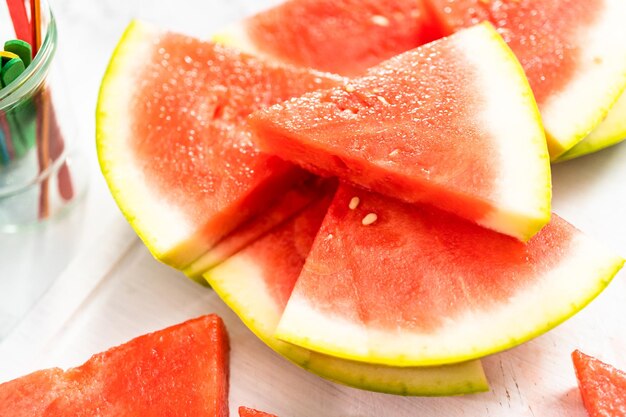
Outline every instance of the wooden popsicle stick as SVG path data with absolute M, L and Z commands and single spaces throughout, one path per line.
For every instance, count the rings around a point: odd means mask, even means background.
M 6 165 L 10 162 L 11 156 L 9 150 L 9 142 L 7 139 L 8 128 L 5 132 L 4 126 L 0 125 L 0 165 Z
M 59 125 L 52 100 L 52 94 L 50 94 L 49 106 L 50 122 L 50 154 L 51 160 L 56 160 L 62 156 L 64 149 L 64 145 L 63 134 Z M 58 172 L 58 189 L 61 196 L 65 201 L 71 200 L 74 196 L 74 189 L 68 164 L 64 161 Z
M 48 105 L 49 99 L 49 93 L 45 85 L 41 89 L 37 107 L 37 151 L 40 174 L 46 171 L 49 166 L 49 109 Z M 41 9 L 40 0 L 30 0 L 31 16 L 32 43 L 33 57 L 35 57 L 42 43 L 41 34 Z M 39 210 L 39 218 L 44 219 L 48 218 L 50 214 L 49 201 L 49 178 L 47 177 L 42 180 L 40 187 Z
M 11 129 L 4 112 L 0 112 L 0 134 L 2 137 L 0 140 L 4 140 L 9 154 L 9 161 L 14 160 L 17 156 L 18 149 L 15 149 L 21 146 L 21 142 L 16 145 L 18 146 L 14 146 L 12 139 Z
M 49 149 L 49 129 L 50 125 L 49 114 L 49 92 L 45 87 L 40 93 L 40 97 L 37 115 L 37 126 L 38 150 L 39 172 L 42 173 L 48 169 L 50 160 Z M 49 201 L 49 175 L 42 180 L 40 188 L 39 211 L 39 218 L 44 219 L 48 218 L 50 214 Z
M 30 0 L 31 10 L 31 18 L 32 38 L 33 42 L 31 43 L 33 51 L 33 58 L 37 53 L 42 44 L 41 19 L 41 7 L 40 0 Z
M 17 38 L 33 45 L 33 34 L 31 25 L 29 21 L 27 12 L 24 0 L 7 0 L 7 4 Z
M 32 45 L 24 41 L 17 39 L 13 39 L 5 42 L 4 46 L 4 50 L 16 54 L 23 62 L 25 67 L 28 67 L 32 61 Z

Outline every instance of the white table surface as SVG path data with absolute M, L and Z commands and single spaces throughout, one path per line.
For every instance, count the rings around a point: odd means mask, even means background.
M 286 362 L 256 339 L 211 291 L 196 285 L 177 272 L 154 261 L 120 215 L 98 171 L 94 144 L 94 111 L 99 83 L 112 50 L 129 19 L 139 17 L 172 29 L 205 37 L 221 26 L 278 1 L 224 0 L 57 0 L 53 2 L 60 29 L 61 43 L 59 58 L 64 61 L 69 95 L 74 105 L 83 148 L 91 172 L 87 197 L 69 214 L 41 228 L 15 235 L 0 235 L 0 382 L 45 366 L 72 366 L 84 362 L 90 355 L 141 334 L 203 314 L 216 312 L 225 319 L 232 341 L 231 411 L 244 404 L 277 413 L 280 417 L 479 416 L 585 416 L 568 354 L 576 347 L 626 369 L 626 273 L 621 273 L 604 293 L 580 314 L 547 334 L 514 349 L 483 360 L 492 392 L 456 398 L 404 398 L 361 391 L 324 381 Z M 626 256 L 626 143 L 598 154 L 554 167 L 554 210 L 584 231 Z

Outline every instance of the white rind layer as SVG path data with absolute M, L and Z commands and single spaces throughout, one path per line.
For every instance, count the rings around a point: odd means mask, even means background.
M 514 297 L 501 301 L 490 308 L 479 310 L 470 308 L 461 315 L 449 318 L 438 328 L 428 332 L 417 332 L 407 329 L 382 330 L 367 326 L 317 309 L 301 296 L 293 294 L 284 312 L 275 334 L 277 338 L 312 350 L 346 359 L 398 366 L 420 366 L 453 363 L 478 358 L 510 348 L 541 334 L 559 324 L 584 307 L 604 289 L 623 264 L 623 260 L 610 254 L 605 248 L 579 234 L 573 239 L 568 253 L 554 256 L 564 256 L 563 262 L 538 279 L 536 284 L 518 292 Z
M 240 51 L 257 57 L 261 57 L 270 60 L 274 59 L 255 46 L 253 42 L 249 36 L 245 26 L 245 21 L 241 21 L 230 25 L 221 30 L 216 34 L 212 36 L 211 40 L 216 43 L 236 48 Z
M 551 196 L 551 186 L 550 163 L 546 141 L 538 108 L 522 67 L 504 41 L 491 25 L 483 24 L 460 32 L 453 36 L 456 48 L 475 69 L 479 84 L 476 88 L 484 93 L 479 125 L 485 126 L 497 143 L 499 170 L 492 199 L 493 206 L 498 209 L 477 222 L 488 228 L 511 235 L 523 241 L 528 240 L 550 220 Z
M 132 136 L 130 124 L 132 111 L 133 94 L 141 81 L 137 77 L 146 63 L 151 61 L 155 46 L 159 38 L 159 31 L 143 23 L 133 22 L 129 26 L 121 41 L 107 70 L 99 96 L 97 114 L 97 142 L 100 165 L 112 194 L 126 217 L 149 248 L 154 256 L 160 259 L 191 236 L 195 230 L 182 213 L 154 188 L 146 186 L 147 181 L 143 172 L 137 167 L 142 165 L 135 160 L 130 144 Z
M 626 139 L 626 91 L 620 97 L 601 124 L 588 136 L 571 149 L 559 157 L 557 162 L 565 161 L 601 150 L 614 145 Z
M 556 159 L 587 136 L 604 118 L 626 87 L 626 25 L 624 21 L 626 14 L 626 0 L 605 0 L 605 5 L 599 17 L 592 27 L 581 30 L 579 43 L 581 54 L 574 77 L 560 93 L 555 94 L 544 103 L 541 109 L 545 128 L 549 138 L 553 143 L 550 150 L 552 160 Z
M 280 341 L 272 336 L 280 319 L 281 312 L 273 300 L 262 277 L 263 272 L 254 259 L 243 253 L 234 256 L 205 274 L 205 278 L 218 294 L 254 333 L 270 347 L 296 364 L 316 374 L 339 383 L 363 389 L 403 395 L 415 395 L 430 396 L 453 395 L 487 391 L 489 387 L 480 361 L 473 361 L 447 366 L 403 368 L 368 364 L 336 358 L 314 352 Z

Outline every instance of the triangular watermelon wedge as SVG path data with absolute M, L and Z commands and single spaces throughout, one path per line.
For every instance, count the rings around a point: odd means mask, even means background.
M 609 147 L 621 142 L 626 139 L 626 93 L 624 93 L 613 106 L 604 119 L 587 137 L 559 157 L 555 162 L 562 162 L 583 156 Z
M 183 271 L 187 276 L 199 282 L 203 274 L 249 245 L 275 227 L 297 214 L 313 202 L 323 198 L 329 194 L 329 190 L 334 190 L 336 186 L 336 181 L 317 178 L 309 178 L 308 180 L 297 184 L 278 198 L 273 205 L 261 213 L 242 224 L 221 241 L 207 253 L 193 263 Z
M 410 366 L 444 364 L 482 357 L 520 344 L 554 327 L 581 309 L 605 288 L 625 261 L 587 237 L 554 214 L 551 223 L 526 244 L 480 227 L 455 216 L 428 206 L 408 205 L 386 197 L 341 185 L 328 212 L 283 314 L 275 334 L 278 339 L 316 351 L 348 359 L 397 366 Z
M 159 417 L 184 415 L 198 417 L 228 417 L 228 337 L 222 321 L 218 316 L 209 315 L 139 337 L 119 346 L 94 356 L 81 366 L 64 372 L 58 369 L 40 371 L 0 385 L 0 417 L 127 416 Z
M 102 82 L 97 111 L 97 145 L 100 164 L 112 194 L 125 216 L 156 258 L 174 267 L 183 268 L 204 254 L 241 223 L 268 207 L 287 190 L 306 175 L 302 171 L 274 156 L 263 154 L 253 144 L 244 118 L 251 112 L 305 92 L 339 84 L 342 78 L 305 69 L 271 64 L 223 46 L 160 30 L 140 22 L 134 22 L 129 25 L 115 52 Z
M 370 189 L 411 202 L 427 202 L 471 220 L 481 225 L 526 241 L 548 222 L 550 214 L 551 182 L 548 154 L 538 111 L 524 74 L 513 54 L 491 25 L 483 24 L 403 54 L 369 70 L 367 76 L 351 80 L 349 84 L 324 91 L 310 93 L 252 114 L 250 121 L 256 142 L 262 149 L 324 175 L 334 175 Z
M 587 136 L 604 118 L 626 87 L 626 24 L 626 2 L 618 0 L 427 0 L 445 32 L 450 33 L 484 20 L 494 24 L 515 53 L 525 70 L 540 108 L 547 135 L 551 158 L 556 159 Z
M 205 278 L 220 297 L 262 341 L 277 352 L 296 364 L 320 376 L 342 384 L 362 389 L 400 395 L 413 395 L 430 396 L 455 395 L 486 391 L 489 389 L 480 361 L 472 361 L 455 365 L 428 367 L 400 367 L 376 365 L 342 359 L 308 350 L 276 339 L 274 333 L 325 214 L 330 201 L 329 196 L 315 202 L 299 214 L 206 273 Z
M 260 411 L 250 408 L 242 406 L 238 408 L 239 417 L 278 417 L 275 415 Z
M 423 0 L 287 0 L 281 4 L 243 20 L 221 31 L 214 37 L 215 41 L 235 46 L 249 53 L 292 64 L 347 75 L 361 74 L 368 68 L 396 55 L 441 37 L 441 33 Z
M 626 416 L 626 373 L 617 369 L 610 365 L 577 350 L 572 353 L 572 357 L 580 390 L 584 405 L 590 417 L 622 417 Z

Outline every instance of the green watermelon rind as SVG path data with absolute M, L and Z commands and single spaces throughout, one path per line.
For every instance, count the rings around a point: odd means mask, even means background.
M 560 156 L 555 162 L 563 162 L 596 152 L 618 144 L 626 139 L 626 93 L 624 93 L 613 106 L 602 123 L 591 132 L 587 137 L 572 148 Z
M 129 155 L 126 140 L 130 137 L 128 108 L 136 80 L 134 76 L 151 56 L 154 44 L 146 41 L 156 36 L 158 30 L 142 22 L 132 21 L 126 29 L 114 51 L 101 83 L 96 110 L 96 149 L 101 170 L 113 197 L 124 216 L 156 259 L 174 267 L 183 267 L 188 262 L 180 256 L 191 243 L 181 236 L 178 247 L 170 242 L 164 243 L 163 232 L 167 226 L 156 228 L 148 225 L 163 224 L 164 210 L 158 202 L 154 204 L 156 197 L 148 194 L 149 190 L 143 189 L 142 179 L 132 173 L 134 162 Z M 186 223 L 182 220 L 174 223 L 180 226 Z
M 272 349 L 295 364 L 323 378 L 351 387 L 384 393 L 409 396 L 448 396 L 484 392 L 490 389 L 480 361 L 473 361 L 447 366 L 425 367 L 399 367 L 375 365 L 346 360 L 314 352 L 279 340 L 273 337 L 273 329 L 280 319 L 280 314 L 273 305 L 261 278 L 255 279 L 260 273 L 256 265 L 241 253 L 231 258 L 205 274 L 204 277 L 218 295 L 240 318 L 245 325 L 262 341 Z
M 565 262 L 554 270 L 558 275 L 558 279 L 548 273 L 542 282 L 547 285 L 542 288 L 537 284 L 515 297 L 517 301 L 507 300 L 499 306 L 505 306 L 504 310 L 493 309 L 480 312 L 482 316 L 474 315 L 453 319 L 454 326 L 468 330 L 468 321 L 476 323 L 473 327 L 480 326 L 481 335 L 471 334 L 471 343 L 466 335 L 445 332 L 441 335 L 430 334 L 426 339 L 412 339 L 412 334 L 389 333 L 383 330 L 363 329 L 349 323 L 345 323 L 338 317 L 331 317 L 310 307 L 307 302 L 291 297 L 274 336 L 283 341 L 325 354 L 350 360 L 394 366 L 429 366 L 451 364 L 480 358 L 512 348 L 543 334 L 559 325 L 587 306 L 607 287 L 615 276 L 623 267 L 625 260 L 613 254 L 603 246 L 580 234 L 578 252 L 567 258 L 572 264 Z M 315 323 L 316 332 L 293 331 L 304 323 Z M 345 342 L 347 333 L 353 339 L 363 339 L 358 346 Z M 376 342 L 371 346 L 362 347 L 370 342 L 370 338 Z M 578 258 L 587 256 L 582 263 L 577 263 Z M 510 305 L 516 305 L 516 309 L 511 309 Z

